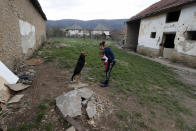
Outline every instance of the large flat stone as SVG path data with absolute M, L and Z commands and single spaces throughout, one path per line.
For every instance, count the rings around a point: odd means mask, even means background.
M 9 100 L 8 103 L 9 104 L 16 103 L 20 101 L 24 96 L 23 94 L 19 95 L 16 95 Z
M 77 89 L 79 95 L 83 98 L 89 100 L 93 95 L 95 93 L 91 90 L 87 88 L 80 88 L 82 89 Z
M 82 108 L 81 101 L 81 97 L 79 96 L 77 91 L 75 90 L 71 91 L 67 93 L 64 93 L 64 94 L 56 98 L 56 104 L 61 113 L 62 113 L 63 117 L 68 117 L 66 116 L 74 117 L 78 116 L 82 114 L 81 111 L 81 106 Z
M 89 118 L 93 118 L 96 114 L 96 105 L 91 101 L 89 101 L 87 105 L 86 112 L 87 110 L 87 114 Z
M 29 85 L 25 85 L 21 83 L 17 83 L 19 84 L 6 84 L 7 87 L 12 90 L 17 92 L 18 91 L 24 90 L 25 89 L 31 86 Z
M 6 103 L 9 99 L 11 96 L 10 92 L 9 91 L 8 87 L 7 87 L 4 85 L 9 83 L 5 80 L 5 79 L 0 76 L 0 103 L 3 102 L 1 103 Z

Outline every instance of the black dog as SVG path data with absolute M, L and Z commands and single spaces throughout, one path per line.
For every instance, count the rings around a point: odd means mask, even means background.
M 88 54 L 84 52 L 82 53 L 81 53 L 76 66 L 72 77 L 71 80 L 73 81 L 75 76 L 78 75 L 80 76 L 80 74 L 85 64 L 85 58 Z

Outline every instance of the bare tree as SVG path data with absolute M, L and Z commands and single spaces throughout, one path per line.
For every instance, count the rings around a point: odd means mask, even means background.
M 48 28 L 46 33 L 47 37 L 47 38 L 54 37 L 65 37 L 65 33 L 63 32 L 64 31 L 59 28 L 55 28 L 57 27 L 53 28 Z

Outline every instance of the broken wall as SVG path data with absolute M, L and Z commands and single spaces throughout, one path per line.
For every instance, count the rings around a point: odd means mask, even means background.
M 164 33 L 172 33 L 176 32 L 176 36 L 174 41 L 175 47 L 173 52 L 169 58 L 169 59 L 173 59 L 183 61 L 188 64 L 192 66 L 196 67 L 196 41 L 194 40 L 187 40 L 186 37 L 186 32 L 189 31 L 196 31 L 196 4 L 186 6 L 182 7 L 180 16 L 178 21 L 176 22 L 166 23 L 166 21 L 167 13 L 162 14 L 155 16 L 142 19 L 141 22 L 139 34 L 138 47 L 137 51 L 140 53 L 143 53 L 145 49 L 146 50 L 153 50 L 154 54 L 157 56 L 159 55 L 160 45 L 162 42 Z M 152 32 L 156 32 L 156 36 L 155 38 L 151 38 L 151 34 Z
M 41 44 L 46 38 L 46 32 L 45 21 L 42 17 L 33 6 L 30 2 L 29 0 L 0 0 L 0 9 L 1 7 L 0 14 L 0 19 L 1 17 L 0 24 L 0 60 L 4 63 L 11 68 L 12 68 L 15 60 L 22 60 L 30 56 L 36 48 L 38 48 Z
M 126 32 L 125 41 L 126 39 L 125 43 L 124 48 L 128 48 L 132 50 L 136 51 L 138 43 L 138 37 L 139 33 L 140 21 L 134 21 L 136 22 L 132 22 L 126 23 Z

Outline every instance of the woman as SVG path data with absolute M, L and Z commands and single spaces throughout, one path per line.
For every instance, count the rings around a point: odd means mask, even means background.
M 105 56 L 108 58 L 108 65 L 106 71 L 106 79 L 101 85 L 101 87 L 107 87 L 109 83 L 110 78 L 110 74 L 112 70 L 112 69 L 116 62 L 115 61 L 115 57 L 112 51 L 109 47 L 105 47 L 105 41 L 102 41 L 99 45 L 99 49 L 103 51 Z

